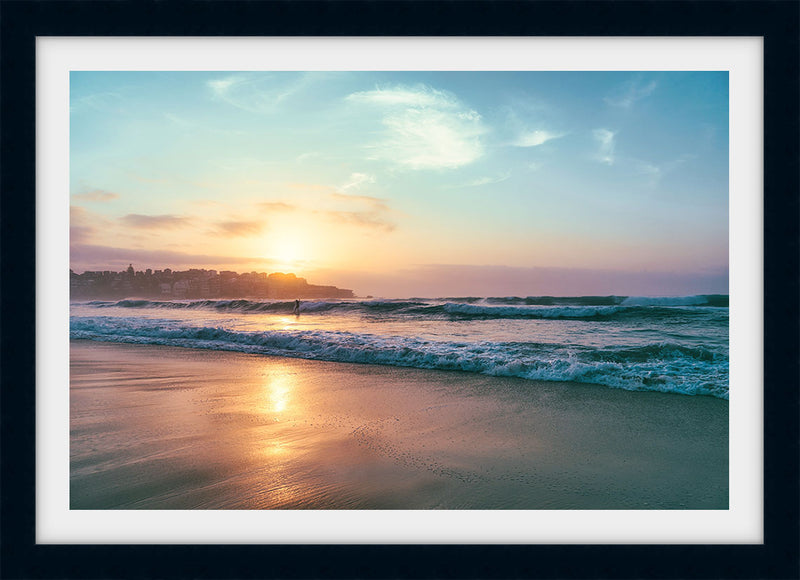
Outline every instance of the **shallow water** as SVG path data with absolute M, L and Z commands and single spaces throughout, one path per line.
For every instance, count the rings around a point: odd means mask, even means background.
M 75 339 L 191 347 L 332 361 L 350 362 L 472 372 L 478 374 L 603 385 L 608 387 L 727 398 L 729 369 L 727 296 L 695 296 L 675 298 L 588 297 L 568 298 L 521 298 L 310 301 L 302 303 L 300 316 L 291 315 L 292 302 L 245 300 L 156 301 L 152 300 L 95 301 L 71 304 L 70 337 Z

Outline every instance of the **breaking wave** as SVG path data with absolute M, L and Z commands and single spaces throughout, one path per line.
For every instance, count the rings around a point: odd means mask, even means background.
M 73 317 L 70 322 L 70 338 L 77 339 L 187 347 L 353 363 L 378 364 L 430 369 L 463 371 L 488 375 L 552 381 L 568 381 L 601 385 L 615 388 L 728 398 L 728 356 L 724 351 L 667 342 L 633 347 L 610 347 L 598 348 L 541 343 L 429 341 L 407 336 L 386 336 L 330 330 L 237 331 L 176 321 L 97 316 L 93 317 Z
M 582 319 L 605 320 L 703 315 L 711 309 L 728 307 L 728 297 L 724 295 L 699 295 L 697 296 L 657 298 L 647 297 L 579 297 L 569 298 L 539 297 L 473 298 L 392 300 L 332 301 L 317 300 L 301 302 L 300 312 L 304 314 L 321 314 L 352 313 L 368 316 L 383 316 L 392 315 L 461 320 L 480 319 Z M 96 308 L 154 309 L 192 309 L 242 313 L 289 314 L 293 309 L 295 301 L 220 300 L 163 301 L 126 299 L 118 301 L 93 301 L 82 304 Z

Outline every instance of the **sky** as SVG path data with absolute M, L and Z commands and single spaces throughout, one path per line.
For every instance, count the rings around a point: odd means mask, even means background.
M 728 73 L 722 72 L 85 72 L 70 72 L 70 266 L 74 271 L 173 268 L 296 273 L 314 284 L 332 284 L 365 296 L 683 295 L 728 292 Z

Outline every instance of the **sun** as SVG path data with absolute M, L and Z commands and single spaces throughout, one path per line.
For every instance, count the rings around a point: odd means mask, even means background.
M 301 258 L 301 251 L 294 241 L 281 241 L 274 246 L 273 257 L 278 261 L 289 264 L 294 263 Z
M 285 236 L 272 241 L 269 246 L 268 256 L 275 265 L 282 268 L 290 270 L 299 266 L 307 259 L 305 244 L 295 237 Z

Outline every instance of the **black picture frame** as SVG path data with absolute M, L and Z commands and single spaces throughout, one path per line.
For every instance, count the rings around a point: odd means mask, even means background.
M 0 1 L 1 176 L 2 203 L 0 213 L 2 365 L 0 369 L 0 469 L 0 578 L 557 578 L 800 578 L 798 431 L 800 404 L 798 352 L 798 267 L 799 117 L 800 2 L 792 1 L 588 1 L 293 1 Z M 765 352 L 764 545 L 387 545 L 383 546 L 127 545 L 37 545 L 35 541 L 35 382 L 36 370 L 35 341 L 35 136 L 35 40 L 37 36 L 266 36 L 759 36 L 764 38 L 764 176 L 764 292 Z

